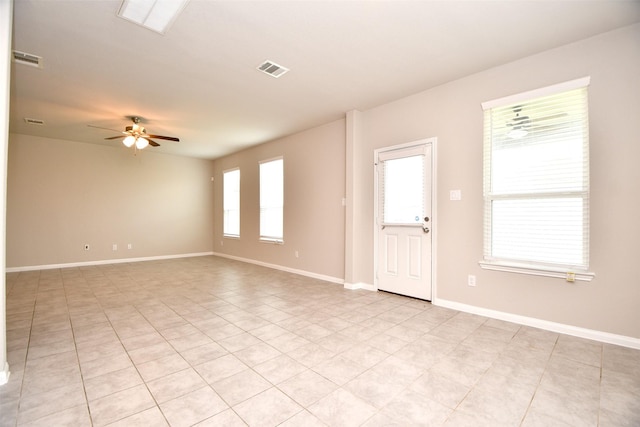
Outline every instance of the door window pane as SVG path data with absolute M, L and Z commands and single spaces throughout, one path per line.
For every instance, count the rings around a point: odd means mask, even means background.
M 383 210 L 383 224 L 410 224 L 421 223 L 424 210 L 424 163 L 422 155 L 387 160 L 383 162 L 383 180 L 382 184 Z

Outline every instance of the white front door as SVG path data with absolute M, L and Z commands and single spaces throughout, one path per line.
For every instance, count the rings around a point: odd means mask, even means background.
M 377 253 L 376 274 L 377 289 L 431 301 L 432 296 L 432 187 L 432 165 L 433 139 L 409 144 L 376 151 L 376 249 Z

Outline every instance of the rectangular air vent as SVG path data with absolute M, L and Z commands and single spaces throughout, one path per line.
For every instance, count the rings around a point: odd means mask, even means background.
M 43 125 L 45 124 L 43 120 L 39 119 L 29 118 L 24 118 L 24 120 L 27 124 L 36 125 Z
M 13 62 L 14 62 L 35 67 L 42 68 L 42 57 L 41 57 L 23 52 L 13 50 L 12 55 Z
M 278 78 L 290 70 L 285 67 L 279 65 L 271 61 L 266 61 L 256 68 L 257 69 L 273 77 Z

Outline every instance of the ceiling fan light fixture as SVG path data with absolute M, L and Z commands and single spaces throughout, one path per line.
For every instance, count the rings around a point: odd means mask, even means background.
M 123 144 L 128 148 L 133 146 L 136 142 L 136 137 L 130 135 L 126 137 L 125 137 L 123 141 Z
M 118 16 L 161 34 L 164 34 L 187 4 L 189 0 L 123 0 L 122 4 L 118 12 Z
M 528 135 L 528 131 L 525 129 L 519 128 L 515 128 L 511 130 L 507 133 L 507 137 L 514 139 L 519 139 L 524 137 Z
M 142 149 L 146 148 L 149 144 L 149 142 L 146 138 L 140 137 L 138 138 L 137 138 L 135 142 L 136 148 L 141 150 Z

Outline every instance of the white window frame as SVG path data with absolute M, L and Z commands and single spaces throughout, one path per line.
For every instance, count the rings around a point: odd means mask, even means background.
M 280 244 L 284 244 L 284 157 L 282 156 L 268 159 L 259 162 L 260 202 L 260 211 L 259 240 L 263 242 Z M 281 188 L 277 189 L 265 189 L 262 177 L 262 167 L 273 162 L 281 162 L 282 166 L 281 184 Z M 281 232 L 280 235 L 270 235 L 264 231 L 263 224 L 265 210 L 280 210 L 280 228 Z M 281 196 L 279 206 L 266 206 L 264 205 L 267 195 L 262 191 L 279 191 Z
M 484 165 L 485 228 L 484 249 L 484 259 L 479 263 L 482 268 L 492 270 L 512 272 L 533 275 L 562 278 L 571 282 L 578 280 L 589 281 L 596 275 L 588 270 L 589 232 L 588 218 L 589 214 L 589 194 L 588 181 L 586 187 L 583 191 L 570 194 L 571 197 L 582 197 L 584 229 L 583 251 L 586 251 L 587 257 L 585 264 L 580 266 L 551 264 L 533 261 L 516 261 L 494 257 L 492 253 L 492 235 L 491 226 L 492 202 L 499 199 L 506 200 L 509 196 L 492 194 L 490 180 L 492 132 L 489 116 L 491 109 L 530 102 L 539 98 L 581 88 L 587 88 L 590 82 L 590 78 L 586 77 L 527 92 L 482 103 L 482 107 L 485 112 Z M 588 130 L 587 128 L 586 153 L 586 165 L 588 177 Z M 542 193 L 534 193 L 532 198 L 549 196 Z M 523 195 L 516 195 L 512 200 L 523 200 Z
M 241 218 L 240 217 L 241 202 L 240 198 L 241 184 L 241 176 L 240 167 L 233 168 L 223 171 L 223 237 L 230 238 L 240 238 L 241 223 L 240 222 Z M 238 188 L 237 193 L 237 209 L 226 209 L 229 207 L 226 205 L 227 197 L 227 183 L 226 179 L 228 175 L 227 174 L 233 173 L 237 172 L 238 176 L 238 180 L 237 185 Z M 237 212 L 237 221 L 238 227 L 237 234 L 227 231 L 227 223 L 228 217 L 231 212 Z

